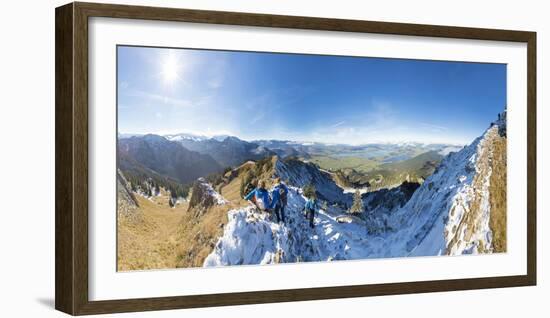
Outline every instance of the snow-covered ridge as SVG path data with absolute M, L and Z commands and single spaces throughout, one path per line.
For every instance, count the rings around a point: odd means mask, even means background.
M 484 135 L 476 139 L 473 143 L 457 153 L 450 153 L 442 162 L 435 173 L 427 179 L 402 209 L 398 210 L 390 220 L 390 225 L 396 231 L 387 239 L 387 246 L 392 250 L 392 254 L 401 255 L 438 255 L 447 254 L 454 255 L 493 251 L 491 246 L 492 234 L 489 225 L 490 208 L 489 201 L 489 182 L 491 175 L 491 169 L 487 162 L 492 156 L 490 147 L 495 138 L 499 138 L 499 125 L 494 125 L 486 131 Z
M 267 214 L 258 212 L 255 207 L 251 205 L 243 208 L 228 211 L 228 222 L 212 253 L 205 259 L 204 266 L 240 265 L 247 264 L 267 264 L 291 262 L 318 261 L 326 261 L 344 259 L 355 259 L 367 257 L 366 251 L 363 247 L 366 237 L 364 224 L 350 223 L 338 223 L 337 218 L 340 214 L 339 210 L 331 207 L 328 211 L 320 210 L 315 219 L 316 227 L 311 229 L 304 215 L 303 211 L 306 200 L 300 188 L 289 187 L 289 193 L 286 217 L 286 224 L 278 224 L 271 221 Z
M 238 265 L 245 264 L 266 264 L 286 262 L 321 261 L 416 256 L 473 254 L 493 252 L 493 235 L 489 222 L 491 214 L 490 192 L 494 143 L 505 138 L 506 124 L 505 119 L 496 122 L 481 136 L 472 143 L 459 151 L 449 153 L 432 176 L 428 177 L 404 206 L 395 205 L 390 209 L 377 207 L 375 211 L 366 211 L 366 218 L 347 217 L 342 219 L 343 209 L 329 204 L 316 215 L 314 229 L 309 227 L 303 211 L 306 200 L 302 195 L 302 187 L 312 181 L 309 170 L 301 166 L 291 167 L 281 162 L 276 163 L 275 172 L 299 187 L 290 187 L 289 202 L 286 211 L 287 223 L 277 224 L 251 206 L 231 210 L 228 214 L 228 222 L 214 249 L 204 262 L 204 266 Z M 337 198 L 343 194 L 340 188 L 338 193 L 326 192 L 327 198 L 333 196 Z M 364 206 L 371 206 L 367 199 Z M 500 165 L 506 162 L 496 162 Z M 344 223 L 337 222 L 346 219 Z

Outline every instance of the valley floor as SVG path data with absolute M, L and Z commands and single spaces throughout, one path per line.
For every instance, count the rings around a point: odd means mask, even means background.
M 139 208 L 140 213 L 139 218 L 132 220 L 122 217 L 119 218 L 117 241 L 118 247 L 117 267 L 119 271 L 171 268 L 176 267 L 178 260 L 176 252 L 180 243 L 179 238 L 180 222 L 187 208 L 187 203 L 183 203 L 175 208 L 168 207 L 168 196 L 163 196 L 155 197 L 151 200 L 140 196 L 135 196 L 139 204 Z
M 223 205 L 210 207 L 207 213 L 199 214 L 194 210 L 189 208 L 189 201 L 184 201 L 177 204 L 175 208 L 171 208 L 168 203 L 169 195 L 164 191 L 158 196 L 147 198 L 136 194 L 135 197 L 139 205 L 132 213 L 133 217 L 129 218 L 119 215 L 117 237 L 117 271 L 122 271 L 196 267 L 201 267 L 205 259 L 213 249 L 218 237 L 222 235 L 224 225 L 227 221 L 227 211 L 246 204 L 239 196 L 240 178 L 236 178 L 232 182 L 220 189 L 223 197 L 229 201 Z

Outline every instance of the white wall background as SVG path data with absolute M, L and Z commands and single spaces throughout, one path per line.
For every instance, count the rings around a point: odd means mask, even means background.
M 58 317 L 64 315 L 53 310 L 54 284 L 54 9 L 65 1 L 14 1 L 3 3 L 0 15 L 0 37 L 2 44 L 0 51 L 0 178 L 0 316 Z M 544 181 L 550 179 L 549 170 L 545 164 L 550 158 L 550 145 L 542 140 L 550 137 L 550 126 L 544 124 L 549 120 L 550 113 L 543 105 L 547 104 L 550 94 L 544 89 L 550 85 L 550 71 L 547 59 L 550 54 L 550 23 L 544 1 L 462 1 L 453 3 L 441 1 L 348 1 L 266 0 L 262 1 L 244 0 L 221 1 L 210 0 L 158 1 L 105 1 L 110 2 L 189 8 L 388 21 L 527 30 L 538 32 L 538 202 L 538 251 L 539 285 L 535 287 L 376 297 L 352 299 L 155 312 L 132 314 L 141 317 L 221 317 L 294 317 L 300 315 L 314 315 L 320 317 L 330 317 L 345 313 L 347 317 L 360 316 L 385 317 L 402 316 L 444 317 L 513 316 L 547 317 L 549 313 L 550 276 L 547 270 L 548 264 L 550 237 L 544 230 L 550 219 L 546 214 L 550 205 L 549 187 Z

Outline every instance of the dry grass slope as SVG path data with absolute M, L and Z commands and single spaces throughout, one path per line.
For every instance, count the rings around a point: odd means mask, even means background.
M 230 203 L 222 205 L 214 205 L 205 209 L 199 206 L 189 209 L 189 203 L 180 204 L 174 208 L 170 208 L 168 203 L 169 193 L 161 190 L 161 196 L 150 199 L 137 196 L 139 207 L 133 207 L 131 217 L 119 214 L 118 225 L 118 241 L 117 270 L 122 271 L 175 268 L 186 267 L 201 267 L 206 257 L 210 254 L 218 239 L 223 233 L 223 228 L 227 221 L 227 211 L 248 204 L 241 198 L 240 191 L 243 174 L 251 170 L 258 170 L 253 162 L 245 164 L 235 171 L 231 177 L 226 178 L 226 182 L 216 186 L 220 193 Z M 270 176 L 273 160 L 268 159 L 268 164 L 262 166 L 261 171 L 253 171 L 266 179 Z M 127 199 L 119 197 L 119 210 L 126 210 Z
M 222 187 L 220 192 L 230 203 L 223 205 L 215 205 L 211 207 L 202 215 L 198 215 L 192 210 L 185 213 L 182 218 L 178 232 L 177 267 L 201 267 L 205 259 L 212 251 L 218 239 L 223 233 L 223 228 L 227 221 L 227 211 L 246 204 L 240 197 L 240 188 L 241 178 L 235 178 L 228 184 Z
M 186 204 L 180 205 L 173 209 L 169 207 L 167 194 L 150 200 L 139 196 L 137 198 L 139 204 L 138 211 L 141 217 L 137 219 L 133 219 L 125 217 L 119 217 L 118 223 L 117 240 L 118 249 L 117 262 L 117 267 L 118 271 L 140 270 L 170 268 L 176 267 L 176 250 L 178 246 L 178 232 L 180 221 L 187 207 Z
M 470 242 L 474 233 L 478 230 L 484 217 L 483 212 L 483 198 L 482 194 L 488 190 L 489 194 L 489 226 L 493 235 L 491 245 L 483 240 L 477 241 L 477 253 L 498 253 L 506 251 L 506 215 L 507 211 L 506 204 L 506 161 L 506 137 L 501 137 L 496 130 L 488 136 L 487 145 L 480 154 L 476 166 L 479 171 L 474 178 L 472 185 L 474 189 L 474 199 L 466 209 L 467 212 L 453 233 L 465 233 L 464 238 L 465 242 Z M 447 246 L 447 254 L 450 254 L 454 247 L 463 243 L 458 238 L 456 234 L 450 241 Z M 488 189 L 484 188 L 485 181 L 485 177 L 490 170 L 490 176 Z
M 501 164 L 507 162 L 507 156 L 506 137 L 498 137 L 492 145 L 493 147 L 493 159 L 491 163 L 492 171 L 490 182 L 490 204 L 491 208 L 490 221 L 489 225 L 493 233 L 493 242 L 494 253 L 506 252 L 507 246 L 507 175 L 507 169 L 506 164 Z

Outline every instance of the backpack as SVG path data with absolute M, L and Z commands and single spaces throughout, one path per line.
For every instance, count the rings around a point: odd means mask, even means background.
M 249 182 L 245 187 L 243 192 L 244 192 L 245 195 L 249 193 L 255 188 L 253 184 Z
M 265 210 L 266 208 L 266 203 L 261 196 L 255 195 L 255 202 L 257 206 L 260 210 Z
M 317 203 L 313 198 L 306 203 L 306 209 L 311 213 L 315 214 L 317 209 Z

